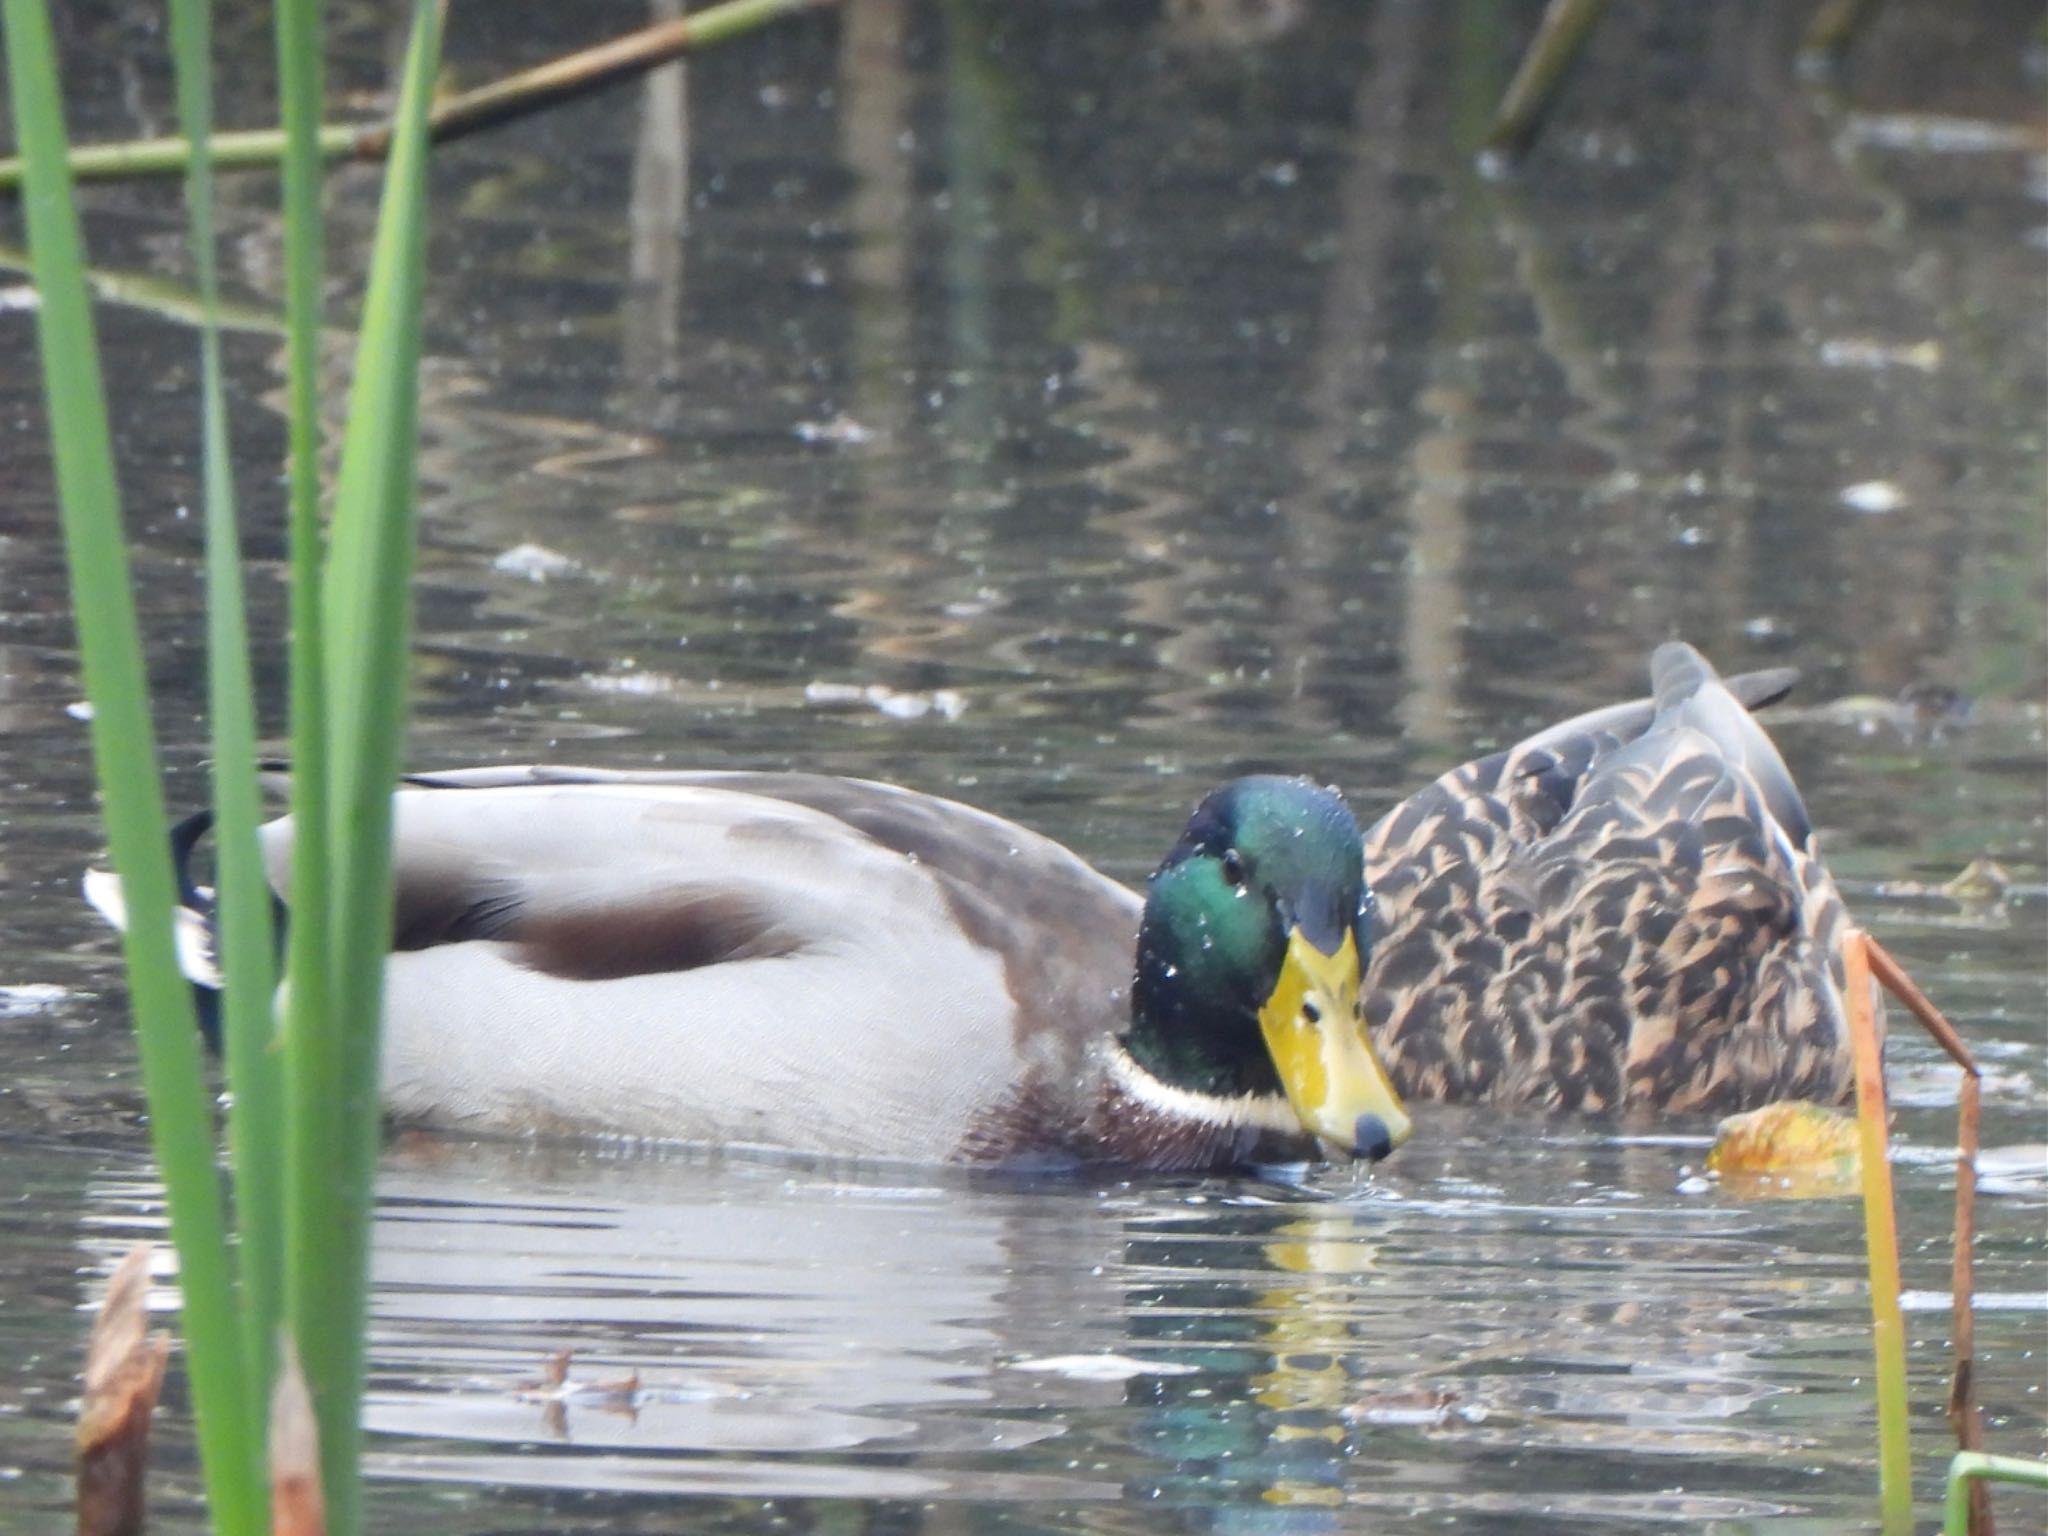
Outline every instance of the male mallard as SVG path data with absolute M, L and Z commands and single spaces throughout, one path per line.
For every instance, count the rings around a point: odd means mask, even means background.
M 1358 967 L 1368 945 L 1359 827 L 1338 795 L 1295 778 L 1241 778 L 1205 798 L 1153 879 L 1145 902 L 1046 838 L 958 803 L 878 783 L 795 774 L 509 768 L 412 776 L 394 797 L 395 931 L 385 982 L 384 1102 L 397 1121 L 458 1128 L 614 1134 L 856 1156 L 989 1164 L 1093 1163 L 1200 1169 L 1331 1153 L 1378 1159 L 1408 1137 L 1410 1124 L 1359 1028 Z M 290 818 L 263 829 L 274 887 L 288 888 Z M 87 893 L 118 922 L 118 887 L 95 876 Z
M 1666 645 L 1653 658 L 1654 698 L 1581 716 L 1445 776 L 1361 834 L 1339 797 L 1295 779 L 1243 778 L 1205 798 L 1140 899 L 1049 840 L 964 805 L 888 785 L 798 774 L 486 769 L 414 776 L 395 796 L 396 935 L 386 978 L 385 1101 L 398 1120 L 451 1127 L 608 1133 L 863 1156 L 974 1163 L 1104 1162 L 1156 1168 L 1209 1168 L 1324 1151 L 1377 1158 L 1409 1133 L 1399 1095 L 1591 1109 L 1731 1110 L 1783 1097 L 1841 1098 L 1850 1082 L 1835 955 L 1841 908 L 1784 765 L 1744 707 L 1781 694 L 1790 674 L 1755 674 L 1724 685 L 1690 647 Z M 292 837 L 288 818 L 264 830 L 274 885 L 284 890 Z

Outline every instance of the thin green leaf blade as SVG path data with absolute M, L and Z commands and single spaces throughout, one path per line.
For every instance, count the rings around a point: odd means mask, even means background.
M 200 329 L 203 487 L 210 713 L 213 727 L 214 792 L 223 1032 L 233 1107 L 230 1122 L 248 1419 L 256 1436 L 265 1438 L 283 1269 L 283 1130 L 280 1075 L 273 1049 L 275 974 L 270 896 L 257 841 L 261 809 L 256 773 L 256 731 L 238 522 L 234 499 L 224 391 L 211 163 L 202 151 L 188 165 L 185 189 L 203 323 Z M 203 151 L 212 135 L 211 0 L 171 0 L 171 30 L 178 108 L 185 135 Z
M 329 779 L 322 582 L 326 540 L 320 518 L 320 400 L 321 294 L 324 260 L 322 115 L 324 92 L 321 62 L 322 8 L 319 0 L 278 0 L 274 10 L 281 121 L 285 130 L 284 187 L 290 512 L 289 523 L 293 846 L 290 903 L 295 919 L 288 932 L 288 1035 L 299 1038 L 328 1036 L 331 988 L 327 949 L 330 904 Z
M 288 1308 L 321 1427 L 322 1466 L 331 1530 L 351 1533 L 360 1525 L 358 1402 L 362 1377 L 369 1223 L 378 1137 L 378 1021 L 391 918 L 389 839 L 391 789 L 399 764 L 409 646 L 420 312 L 423 277 L 428 104 L 438 57 L 438 12 L 433 0 L 418 0 L 358 347 L 322 603 L 332 768 L 329 837 L 350 856 L 334 864 L 328 962 L 333 1004 L 324 1030 L 287 1033 L 293 1148 Z
M 228 1260 L 224 1199 L 214 1161 L 215 1133 L 189 989 L 178 968 L 170 921 L 175 898 L 139 630 L 134 607 L 82 249 L 69 174 L 54 45 L 42 0 L 5 0 L 1 11 L 17 137 L 29 173 L 24 198 L 39 298 L 38 335 L 81 660 L 94 713 L 92 735 L 108 838 L 128 913 L 126 948 L 142 1073 L 151 1108 L 151 1129 L 179 1256 L 185 1337 L 203 1460 L 218 1530 L 254 1536 L 267 1526 L 267 1496 L 258 1442 L 250 1436 L 234 1277 Z

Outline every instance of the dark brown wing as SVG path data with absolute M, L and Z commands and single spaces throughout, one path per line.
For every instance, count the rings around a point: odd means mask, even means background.
M 1627 1108 L 1728 1111 L 1787 1096 L 1839 1100 L 1851 1086 L 1837 967 L 1840 900 L 1815 852 L 1807 815 L 1776 751 L 1737 697 L 1688 646 L 1665 646 L 1653 660 L 1654 700 L 1581 717 L 1449 773 L 1382 819 L 1365 837 L 1367 873 L 1378 900 L 1377 940 L 1366 980 L 1369 1022 L 1398 1088 L 1415 1098 L 1484 1101 L 1592 1110 Z

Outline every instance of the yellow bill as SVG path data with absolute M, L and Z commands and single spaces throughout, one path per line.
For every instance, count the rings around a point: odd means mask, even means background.
M 1354 934 L 1347 930 L 1335 955 L 1323 953 L 1297 929 L 1292 931 L 1279 982 L 1259 1014 L 1263 1035 L 1290 1102 L 1305 1129 L 1338 1151 L 1377 1160 L 1409 1139 L 1413 1124 L 1370 1044 L 1358 1014 L 1359 958 Z

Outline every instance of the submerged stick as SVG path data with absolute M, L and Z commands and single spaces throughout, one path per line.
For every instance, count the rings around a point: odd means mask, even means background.
M 84 1379 L 84 1393 L 76 1435 L 76 1529 L 80 1536 L 138 1536 L 144 1527 L 149 1432 L 170 1345 L 166 1333 L 149 1334 L 146 1302 L 149 1279 L 149 1247 L 139 1244 L 126 1255 L 113 1274 L 90 1336 Z
M 1854 1058 L 1861 1151 L 1867 1261 L 1870 1286 L 1878 1415 L 1881 1504 L 1883 1536 L 1912 1536 L 1912 1498 L 1904 1333 L 1895 1210 L 1888 1157 L 1887 1113 L 1880 1050 L 1873 1017 L 1871 968 L 1866 937 L 1860 930 L 1851 930 L 1844 938 L 1846 1008 Z
M 836 0 L 728 0 L 694 15 L 656 25 L 447 98 L 431 109 L 429 135 L 437 143 L 453 140 L 635 77 L 695 50 L 739 36 L 786 15 L 833 4 Z M 191 146 L 187 139 L 174 136 L 73 149 L 69 163 L 77 179 L 109 179 L 181 174 L 190 162 Z M 286 137 L 280 128 L 218 133 L 210 141 L 215 170 L 263 168 L 282 161 Z M 377 161 L 389 153 L 391 133 L 388 123 L 323 125 L 317 132 L 323 159 Z M 0 190 L 17 188 L 22 177 L 19 159 L 0 160 Z
M 1974 1058 L 1956 1029 L 1918 987 L 1895 958 L 1876 940 L 1865 934 L 1863 938 L 1871 974 L 1907 1008 L 1954 1061 L 1973 1077 L 1980 1073 Z
M 1959 1116 L 1952 1273 L 1952 1331 L 1954 1362 L 1947 1412 L 1961 1452 L 1982 1450 L 1982 1423 L 1974 1392 L 1974 1209 L 1979 1138 L 1981 1071 L 1959 1034 L 1882 945 L 1865 936 L 1866 952 L 1873 976 L 1907 1008 L 1963 1070 L 1959 1094 Z M 1988 1484 L 1973 1479 L 1967 1492 L 1971 1536 L 1993 1536 Z
M 217 323 L 224 332 L 242 332 L 276 336 L 283 333 L 281 318 L 255 305 L 223 300 L 215 313 L 210 314 L 191 285 L 150 272 L 96 267 L 85 270 L 84 277 L 97 300 L 137 309 L 181 325 L 196 326 Z M 18 272 L 32 277 L 32 264 L 29 253 L 15 245 L 0 240 L 0 271 Z
M 1961 1453 L 1981 1453 L 1983 1440 L 1981 1417 L 1974 1395 L 1974 1357 L 1973 1238 L 1980 1095 L 1980 1079 L 1974 1068 L 1961 1080 L 1954 1250 L 1952 1260 L 1952 1331 L 1954 1363 L 1947 1413 Z M 1974 1480 L 1968 1492 L 1968 1530 L 1971 1536 L 1994 1536 L 1989 1486 L 1984 1480 Z
M 436 107 L 430 116 L 430 133 L 436 142 L 471 133 L 633 77 L 679 58 L 694 49 L 719 43 L 789 14 L 830 4 L 833 0 L 729 0 L 697 14 L 646 27 L 623 38 L 587 49 L 454 97 Z
M 1480 150 L 1481 167 L 1490 174 L 1503 172 L 1527 151 L 1563 79 L 1607 5 L 1608 0 L 1552 0 L 1502 99 Z

